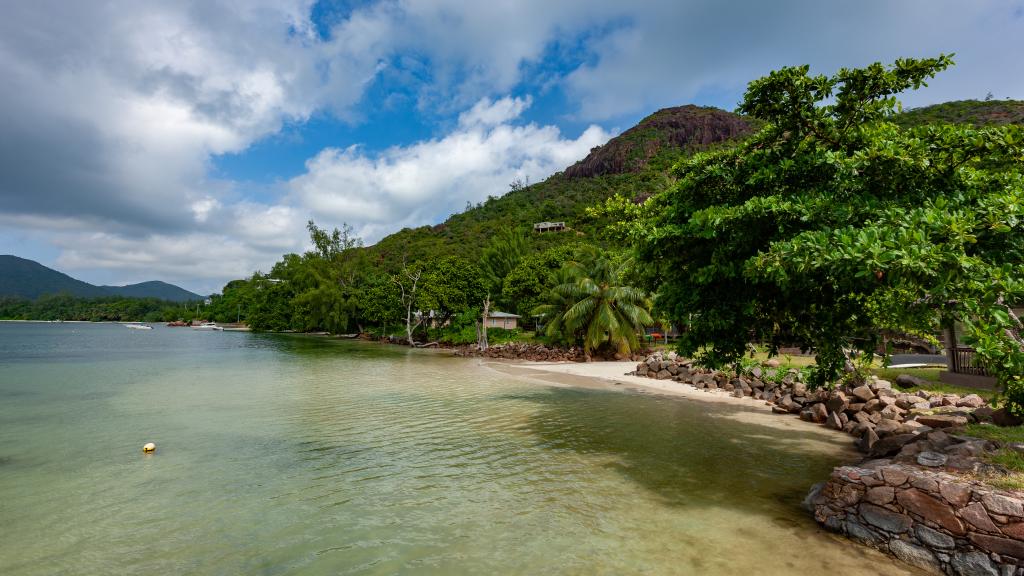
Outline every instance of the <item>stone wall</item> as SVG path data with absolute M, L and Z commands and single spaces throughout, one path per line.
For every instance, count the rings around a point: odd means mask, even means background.
M 861 467 L 840 467 L 835 469 L 829 481 L 812 492 L 808 499 L 817 520 L 829 528 L 865 544 L 891 553 L 905 562 L 931 571 L 959 575 L 1023 575 L 1024 568 L 1024 502 L 1015 496 L 958 476 L 908 465 L 878 460 Z
M 867 458 L 860 466 L 835 468 L 830 481 L 814 487 L 806 502 L 818 521 L 826 527 L 932 572 L 962 575 L 1024 576 L 1024 501 L 1017 495 L 999 491 L 973 479 L 983 475 L 1006 474 L 1006 470 L 987 462 L 986 453 L 1005 448 L 1024 453 L 1024 445 L 1003 445 L 963 435 L 961 427 L 971 422 L 1021 423 L 1003 411 L 992 410 L 977 394 L 959 395 L 901 391 L 889 382 L 873 378 L 859 383 L 839 385 L 830 390 L 810 390 L 797 370 L 783 370 L 776 365 L 754 366 L 741 375 L 701 370 L 673 354 L 655 354 L 638 364 L 633 374 L 663 380 L 671 380 L 711 393 L 724 393 L 767 403 L 776 414 L 792 415 L 848 433 Z M 920 382 L 897 379 L 897 383 L 912 385 Z

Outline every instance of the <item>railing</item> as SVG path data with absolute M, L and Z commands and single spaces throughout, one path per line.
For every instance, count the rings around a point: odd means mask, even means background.
M 982 367 L 974 365 L 975 355 L 975 350 L 970 347 L 962 347 L 958 346 L 953 350 L 951 371 L 955 373 L 976 375 L 983 376 L 989 376 L 988 372 Z

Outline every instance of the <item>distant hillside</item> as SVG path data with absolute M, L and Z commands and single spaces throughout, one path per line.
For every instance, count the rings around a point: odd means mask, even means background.
M 641 200 L 671 185 L 670 169 L 676 162 L 693 153 L 736 141 L 754 132 L 756 122 L 739 115 L 713 108 L 684 106 L 660 110 L 602 146 L 594 148 L 585 159 L 541 182 L 528 186 L 515 186 L 503 196 L 493 196 L 459 214 L 452 215 L 442 224 L 402 230 L 386 237 L 367 249 L 372 258 L 382 263 L 401 262 L 404 256 L 411 261 L 435 255 L 460 255 L 470 259 L 476 259 L 493 234 L 504 227 L 532 229 L 534 223 L 545 221 L 565 221 L 571 231 L 533 235 L 533 248 L 539 250 L 574 240 L 578 234 L 592 234 L 604 223 L 586 221 L 584 214 L 587 208 L 618 194 Z
M 160 281 L 148 281 L 124 286 L 100 286 L 104 289 L 113 294 L 127 297 L 142 298 L 148 297 L 177 302 L 181 302 L 202 299 L 202 296 L 196 294 L 171 284 Z
M 96 286 L 73 278 L 65 274 L 42 265 L 37 262 L 11 255 L 0 255 L 0 296 L 14 296 L 29 299 L 34 299 L 44 294 L 67 293 L 79 297 L 91 298 L 104 296 L 151 297 L 174 301 L 200 300 L 200 296 L 173 285 L 158 281 L 146 282 L 122 287 L 112 286 Z
M 491 197 L 438 225 L 402 230 L 386 237 L 366 250 L 372 259 L 384 265 L 400 263 L 405 258 L 411 261 L 438 255 L 459 255 L 472 259 L 478 256 L 493 234 L 504 227 L 531 228 L 533 223 L 544 221 L 565 221 L 571 231 L 533 235 L 533 248 L 539 250 L 573 240 L 580 234 L 590 235 L 607 223 L 586 221 L 585 209 L 617 194 L 640 201 L 672 185 L 671 166 L 693 153 L 741 141 L 759 128 L 760 121 L 715 108 L 689 105 L 659 110 L 605 144 L 595 148 L 585 158 L 542 182 L 523 187 L 515 186 L 504 195 Z M 933 123 L 967 123 L 977 125 L 1024 124 L 1024 101 L 954 101 L 905 111 L 890 118 L 895 123 L 907 127 Z
M 744 138 L 755 131 L 757 121 L 715 108 L 688 105 L 659 110 L 609 142 L 592 150 L 588 156 L 565 170 L 565 175 L 570 178 L 587 177 L 640 171 L 666 150 L 676 157 L 682 152 L 696 152 L 720 143 Z
M 907 110 L 893 118 L 894 123 L 907 127 L 937 123 L 970 124 L 977 126 L 1016 124 L 1024 125 L 1024 101 L 1012 100 L 993 100 L 987 101 L 965 100 L 945 103 Z

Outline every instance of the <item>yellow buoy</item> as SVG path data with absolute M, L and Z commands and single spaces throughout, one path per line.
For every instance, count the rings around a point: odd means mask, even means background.
M 155 443 L 149 442 L 151 443 L 146 443 L 143 447 L 143 452 L 146 453 L 151 453 L 155 452 L 156 448 L 156 447 Z

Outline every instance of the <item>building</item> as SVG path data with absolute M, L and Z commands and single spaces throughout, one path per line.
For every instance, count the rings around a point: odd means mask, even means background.
M 566 230 L 565 222 L 541 222 L 539 223 L 535 223 L 533 227 L 535 232 L 557 232 Z
M 521 317 L 517 315 L 513 314 L 496 311 L 493 311 L 488 313 L 487 322 L 487 327 L 490 328 L 515 329 L 518 327 L 518 321 Z

